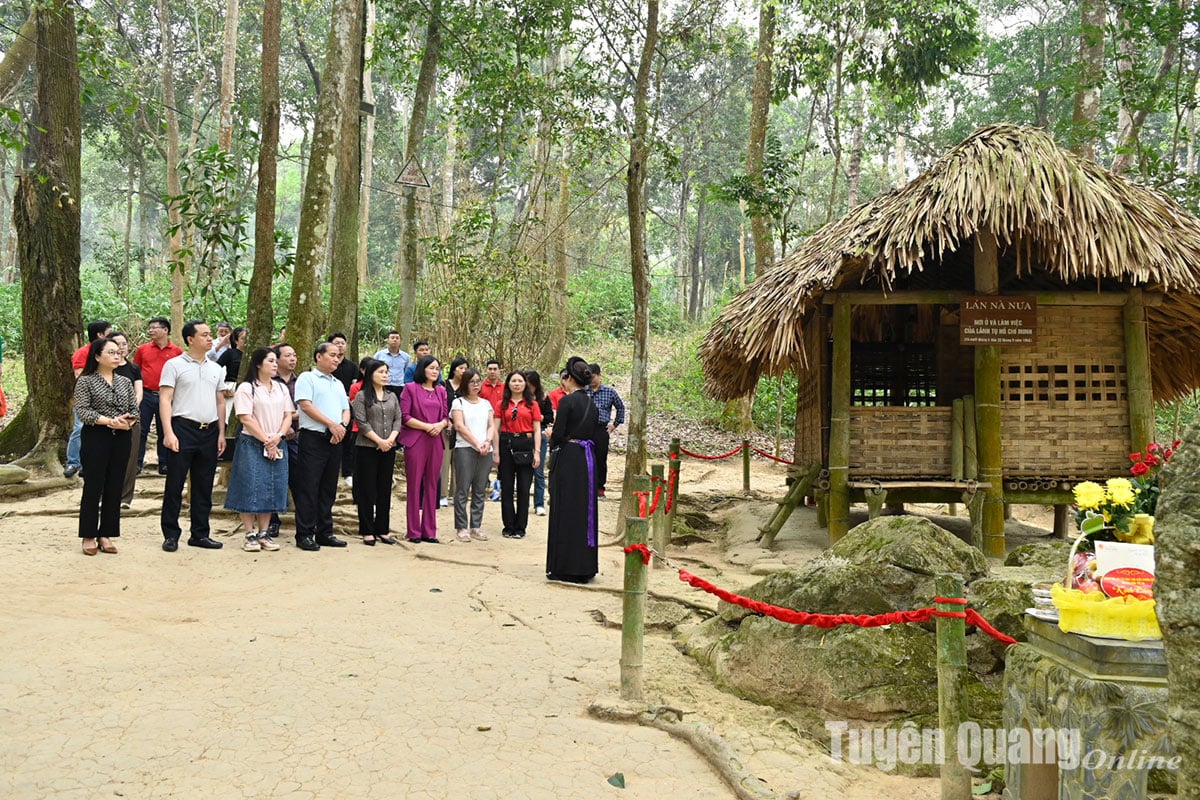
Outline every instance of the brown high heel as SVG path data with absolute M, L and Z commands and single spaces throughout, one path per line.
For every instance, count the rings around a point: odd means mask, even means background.
M 86 538 L 81 540 L 82 542 L 82 551 L 85 555 L 92 556 L 96 555 L 98 551 L 97 543 L 95 539 L 88 539 Z
M 118 551 L 115 545 L 106 537 L 99 537 L 98 542 L 100 552 L 108 554 L 116 554 Z

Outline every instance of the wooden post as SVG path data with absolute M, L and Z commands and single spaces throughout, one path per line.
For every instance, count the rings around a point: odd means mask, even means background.
M 669 543 L 671 537 L 674 533 L 675 527 L 674 525 L 678 503 L 679 478 L 681 461 L 680 456 L 680 442 L 679 438 L 673 438 L 670 443 L 669 458 L 669 472 L 668 479 L 670 486 L 671 509 L 667 515 L 666 528 L 666 537 Z
M 751 455 L 751 443 L 749 439 L 743 439 L 742 444 L 742 459 L 743 481 L 743 491 L 749 493 L 751 488 L 750 477 Z
M 967 666 L 964 619 L 936 616 L 937 668 L 939 721 L 944 749 L 944 759 L 940 769 L 941 800 L 966 800 L 971 797 L 971 777 L 966 767 L 960 763 L 957 750 L 959 725 L 968 720 L 967 683 Z M 963 578 L 956 574 L 940 574 L 935 577 L 935 591 L 937 596 L 945 598 L 962 598 L 964 594 Z M 936 603 L 937 611 L 962 612 L 965 607 L 959 604 Z
M 804 498 L 812 491 L 814 482 L 821 469 L 820 464 L 813 464 L 802 476 L 796 475 L 788 492 L 766 524 L 760 528 L 760 538 L 761 546 L 765 549 L 770 549 L 777 535 L 794 509 L 804 502 Z
M 849 462 L 850 432 L 849 415 L 851 399 L 851 307 L 848 300 L 840 299 L 834 304 L 833 325 L 833 339 L 829 458 L 830 487 L 828 494 L 829 507 L 827 514 L 830 544 L 835 543 L 849 531 Z
M 647 570 L 640 553 L 625 553 L 620 672 L 620 695 L 623 700 L 643 703 L 643 660 L 645 599 L 647 580 Z M 630 516 L 626 518 L 625 545 L 646 544 L 647 521 L 640 517 Z
M 975 400 L 974 395 L 968 395 L 963 398 L 963 422 L 964 426 L 963 449 L 963 470 L 964 478 L 968 480 L 977 480 L 979 476 L 978 465 L 978 451 Z
M 1053 533 L 1055 537 L 1065 540 L 1069 540 L 1073 538 L 1069 506 L 1065 504 L 1054 504 L 1054 512 Z
M 1004 494 L 1002 480 L 1001 379 L 1001 351 L 998 345 L 975 346 L 975 376 L 976 430 L 980 480 L 989 484 L 985 491 L 983 515 L 984 554 L 990 557 L 1003 557 L 1005 553 L 1004 528 Z M 982 229 L 976 232 L 974 255 L 975 290 L 981 294 L 997 294 L 999 290 L 998 261 L 999 244 L 993 232 Z
M 1124 327 L 1127 395 L 1129 408 L 1129 420 L 1131 441 L 1129 452 L 1144 451 L 1147 444 L 1156 440 L 1155 424 L 1144 295 L 1141 288 L 1133 288 L 1128 291 L 1128 297 L 1124 310 Z
M 962 398 L 953 400 L 952 408 L 951 451 L 950 456 L 952 480 L 961 481 L 964 476 L 964 456 L 963 452 L 964 424 L 963 416 L 964 406 Z M 957 504 L 952 502 L 948 504 L 948 515 L 957 516 Z
M 652 485 L 651 503 L 654 498 L 653 492 L 661 489 L 661 494 L 657 508 L 650 518 L 651 537 L 653 550 L 665 557 L 667 547 L 666 514 L 665 509 L 667 498 L 667 487 L 664 480 L 664 469 L 662 464 L 651 465 Z M 652 563 L 654 569 L 661 569 L 666 566 L 661 557 L 654 557 Z

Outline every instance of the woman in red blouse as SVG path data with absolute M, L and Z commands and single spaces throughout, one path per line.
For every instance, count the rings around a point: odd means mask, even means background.
M 498 464 L 498 474 L 501 486 L 502 535 L 509 538 L 525 538 L 531 487 L 534 471 L 540 462 L 540 449 L 534 445 L 540 440 L 542 413 L 522 372 L 514 371 L 507 376 L 499 413 L 499 441 L 493 455 L 493 463 Z

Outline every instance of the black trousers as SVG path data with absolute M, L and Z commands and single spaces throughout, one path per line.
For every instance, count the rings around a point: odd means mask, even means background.
M 523 534 L 526 530 L 530 500 L 530 489 L 533 478 L 533 465 L 515 466 L 510 453 L 510 434 L 500 433 L 500 459 L 497 472 L 500 483 L 500 499 L 503 527 L 504 531 Z M 515 509 L 514 506 L 514 487 L 515 489 Z
M 83 488 L 79 514 L 79 538 L 114 537 L 120 537 L 120 507 L 126 467 L 133 444 L 130 430 L 115 430 L 102 426 L 84 425 L 81 432 L 81 465 L 83 476 Z
M 609 434 L 607 430 L 607 423 L 597 423 L 593 435 L 596 476 L 596 491 L 604 490 L 607 477 L 607 460 L 609 448 Z
M 217 451 L 218 427 L 215 421 L 202 430 L 197 423 L 182 417 L 173 417 L 172 427 L 179 444 L 179 452 L 166 450 L 168 471 L 161 509 L 160 526 L 165 539 L 178 539 L 181 534 L 180 517 L 183 489 L 189 475 L 191 480 L 190 539 L 201 539 L 209 536 L 213 484 L 218 461 Z
M 374 447 L 357 446 L 353 491 L 358 512 L 359 534 L 363 536 L 382 536 L 388 534 L 390 526 L 391 484 L 396 458 L 395 448 L 385 453 Z
M 332 510 L 336 496 L 342 453 L 341 445 L 332 443 L 325 433 L 301 429 L 299 436 L 299 451 L 295 472 L 296 485 L 293 497 L 296 510 L 297 538 L 308 536 L 317 537 L 332 536 L 334 532 Z
M 357 434 L 354 430 L 347 429 L 345 435 L 340 444 L 341 452 L 341 473 L 342 477 L 353 477 L 355 474 L 355 468 L 357 456 L 356 449 L 357 451 L 356 442 Z

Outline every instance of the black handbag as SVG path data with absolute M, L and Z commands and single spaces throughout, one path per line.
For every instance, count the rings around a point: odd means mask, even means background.
M 515 466 L 532 466 L 534 454 L 532 437 L 511 437 L 509 441 L 509 449 L 512 462 Z

